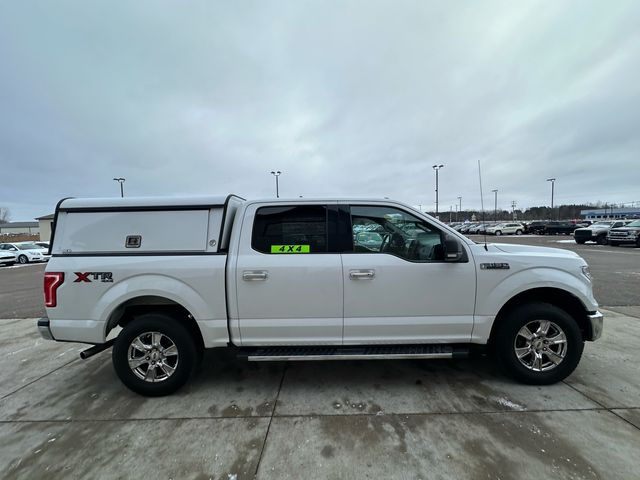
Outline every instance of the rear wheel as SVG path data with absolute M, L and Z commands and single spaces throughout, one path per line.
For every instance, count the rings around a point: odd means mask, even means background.
M 578 244 L 584 244 L 585 242 L 585 240 L 581 239 L 575 239 L 575 242 Z
M 606 235 L 599 235 L 596 240 L 597 244 L 602 245 L 606 245 L 607 243 L 607 239 Z
M 498 236 L 502 235 L 502 232 L 500 230 L 496 230 L 495 233 L 496 236 Z
M 513 309 L 503 320 L 495 334 L 494 345 L 498 359 L 510 376 L 523 383 L 541 385 L 555 383 L 562 380 L 572 373 L 578 364 L 581 357 L 584 345 L 581 333 L 575 320 L 565 311 L 553 305 L 545 303 L 531 303 Z
M 161 396 L 173 393 L 186 383 L 192 374 L 197 363 L 199 348 L 185 325 L 172 317 L 163 313 L 147 313 L 136 318 L 125 326 L 116 339 L 112 354 L 113 365 L 118 376 L 128 389 L 145 396 Z

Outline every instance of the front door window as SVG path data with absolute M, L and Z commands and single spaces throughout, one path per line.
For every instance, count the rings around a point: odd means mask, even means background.
M 370 253 L 391 254 L 412 262 L 435 262 L 444 261 L 444 251 L 441 232 L 424 221 L 404 211 L 392 207 L 376 206 L 351 206 L 352 228 L 355 253 Z

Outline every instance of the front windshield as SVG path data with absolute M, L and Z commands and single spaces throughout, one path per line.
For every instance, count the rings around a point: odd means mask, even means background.
M 18 244 L 16 245 L 18 249 L 23 250 L 42 249 L 42 247 L 40 247 L 34 243 L 26 243 L 24 244 Z

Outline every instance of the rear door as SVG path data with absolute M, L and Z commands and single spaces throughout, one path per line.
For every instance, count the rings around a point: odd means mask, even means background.
M 343 318 L 343 288 L 341 255 L 337 252 L 330 239 L 330 230 L 335 230 L 337 206 L 324 203 L 279 203 L 267 206 L 257 204 L 247 206 L 242 224 L 235 274 L 238 321 L 242 345 L 338 345 L 342 343 Z
M 472 334 L 476 287 L 475 266 L 465 245 L 467 261 L 449 263 L 444 261 L 443 232 L 437 227 L 401 208 L 373 204 L 369 205 L 350 205 L 351 227 L 354 241 L 350 251 L 343 253 L 344 311 L 344 344 L 445 343 L 469 342 Z

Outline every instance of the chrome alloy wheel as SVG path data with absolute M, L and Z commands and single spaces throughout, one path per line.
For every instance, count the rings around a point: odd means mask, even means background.
M 134 374 L 139 378 L 147 382 L 155 383 L 164 381 L 173 375 L 177 367 L 179 359 L 179 354 L 175 343 L 167 336 L 158 332 L 146 332 L 137 336 L 131 343 L 128 349 L 128 364 Z
M 539 372 L 552 370 L 558 366 L 565 358 L 567 351 L 567 338 L 563 330 L 555 323 L 545 320 L 536 320 L 528 323 L 519 330 L 514 341 L 514 347 L 516 356 L 522 365 L 524 365 L 527 369 Z

